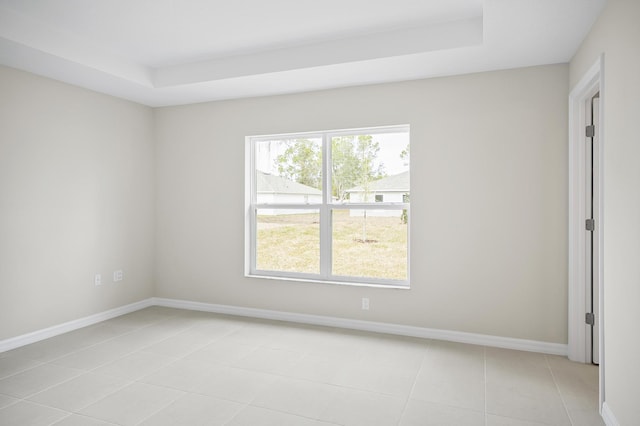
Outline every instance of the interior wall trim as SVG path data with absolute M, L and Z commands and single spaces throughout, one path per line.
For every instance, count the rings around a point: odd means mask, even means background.
M 36 342 L 85 327 L 91 325 L 129 313 L 152 306 L 153 302 L 153 298 L 149 298 L 137 302 L 112 309 L 88 316 L 32 332 L 3 340 L 0 340 L 0 353 Z
M 153 304 L 159 306 L 248 317 L 341 328 L 429 339 L 433 339 L 509 349 L 565 356 L 567 355 L 567 344 L 562 344 L 489 335 L 403 325 L 315 315 L 224 305 L 163 298 L 153 298 Z
M 49 338 L 119 316 L 152 306 L 158 306 L 247 317 L 340 328 L 373 332 L 429 339 L 433 339 L 501 348 L 565 356 L 567 355 L 567 345 L 555 343 L 463 332 L 351 319 L 244 307 L 197 302 L 174 299 L 152 297 L 127 305 L 22 335 L 0 341 L 0 353 Z

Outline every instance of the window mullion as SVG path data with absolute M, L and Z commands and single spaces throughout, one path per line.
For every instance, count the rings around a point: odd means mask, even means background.
M 322 136 L 322 166 L 323 186 L 322 190 L 323 196 L 323 202 L 320 211 L 320 274 L 323 279 L 327 279 L 330 275 L 331 271 L 331 211 L 329 207 L 331 200 L 331 146 L 330 139 L 326 133 Z

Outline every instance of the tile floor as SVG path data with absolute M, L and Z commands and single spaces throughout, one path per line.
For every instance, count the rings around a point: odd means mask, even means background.
M 440 425 L 467 426 L 604 425 L 597 412 L 597 367 L 570 362 L 562 357 L 438 341 L 432 341 L 336 329 L 248 319 L 190 311 L 153 307 L 0 354 L 0 424 L 24 426 L 160 425 L 297 426 L 344 425 L 381 426 Z

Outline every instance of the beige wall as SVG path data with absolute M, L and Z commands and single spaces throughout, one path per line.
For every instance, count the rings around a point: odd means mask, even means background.
M 5 67 L 0 67 L 0 340 L 79 318 L 152 296 L 154 228 L 153 111 L 149 108 Z M 110 283 L 113 269 L 124 269 L 125 281 L 117 284 Z M 93 282 L 95 272 L 102 272 L 104 286 L 95 287 Z
M 638 324 L 638 313 L 640 305 L 640 140 L 638 129 L 640 113 L 640 3 L 636 0 L 609 0 L 608 4 L 580 49 L 571 62 L 570 71 L 572 86 L 576 84 L 601 53 L 605 53 L 603 106 L 604 110 L 604 274 L 605 400 L 621 425 L 633 425 L 640 423 L 640 408 L 637 385 L 640 381 L 640 365 L 637 360 L 640 349 L 640 328 Z
M 318 92 L 163 108 L 156 110 L 157 170 L 156 294 L 160 297 L 378 321 L 560 343 L 567 343 L 567 117 L 568 65 L 558 65 Z M 245 136 L 250 135 L 387 125 L 411 124 L 412 162 L 411 291 L 287 282 L 244 277 L 244 174 Z M 371 299 L 371 311 L 360 311 L 360 297 Z

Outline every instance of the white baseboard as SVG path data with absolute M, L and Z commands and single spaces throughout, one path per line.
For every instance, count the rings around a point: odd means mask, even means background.
M 604 403 L 603 401 L 602 412 L 601 414 L 604 421 L 607 426 L 620 426 L 620 424 L 617 420 L 606 401 Z
M 0 353 L 22 346 L 33 343 L 119 316 L 155 305 L 167 307 L 273 320 L 358 330 L 463 343 L 566 356 L 567 352 L 567 345 L 554 343 L 471 333 L 359 320 L 287 312 L 189 301 L 154 297 L 120 307 L 23 335 L 0 341 Z M 618 423 L 607 423 L 607 425 L 616 426 Z M 611 412 L 611 418 L 616 419 Z
M 561 344 L 521 339 L 479 334 L 402 325 L 332 317 L 241 307 L 162 298 L 153 298 L 153 304 L 160 306 L 257 318 L 342 328 L 383 333 L 422 338 L 442 340 L 525 351 L 566 356 L 568 348 L 566 344 Z
M 144 300 L 88 316 L 22 335 L 0 341 L 0 353 L 49 338 L 103 321 L 110 319 L 148 307 L 153 305 L 153 299 L 149 298 Z

